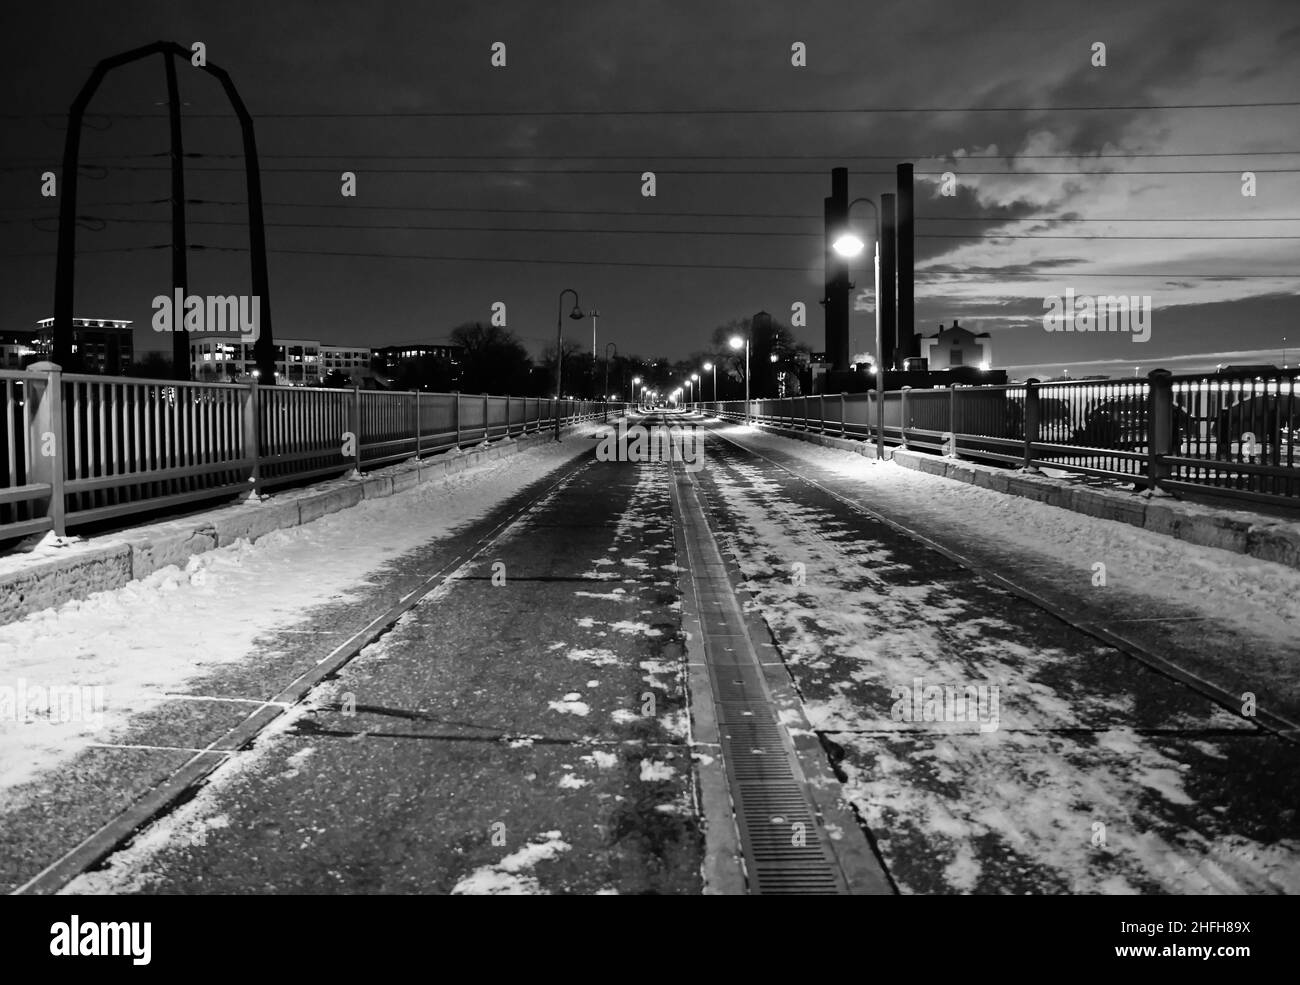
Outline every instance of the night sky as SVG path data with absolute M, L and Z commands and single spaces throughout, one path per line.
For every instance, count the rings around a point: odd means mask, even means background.
M 927 334 L 952 321 L 993 334 L 994 362 L 1017 376 L 1205 367 L 1220 362 L 1271 362 L 1300 363 L 1300 7 L 1292 2 L 868 3 L 508 2 L 489 3 L 7 3 L 0 15 L 0 73 L 6 95 L 0 191 L 0 329 L 26 329 L 53 311 L 56 201 L 39 196 L 41 171 L 59 171 L 66 110 L 97 60 L 153 41 L 204 42 L 209 60 L 229 72 L 256 120 L 264 175 L 275 335 L 374 346 L 441 339 L 462 321 L 489 319 L 494 301 L 507 304 L 508 324 L 537 357 L 553 337 L 558 293 L 569 286 L 599 312 L 600 347 L 676 360 L 705 349 L 714 326 L 764 309 L 789 322 L 792 303 L 808 305 L 808 325 L 795 335 L 822 350 L 822 204 L 834 165 L 849 166 L 851 198 L 892 191 L 895 163 L 915 162 L 917 186 L 917 324 Z M 134 319 L 139 350 L 167 347 L 149 328 L 151 298 L 170 291 L 166 89 L 160 56 L 110 74 L 92 103 L 83 142 L 79 210 L 95 228 L 79 230 L 77 314 Z M 214 78 L 181 65 L 187 160 L 187 196 L 221 204 L 190 204 L 190 287 L 198 294 L 250 293 L 239 130 Z M 1043 299 L 1073 291 L 1152 296 L 1152 339 L 1044 332 Z M 853 315 L 854 352 L 870 340 L 869 290 Z M 358 197 L 340 196 L 341 172 L 358 174 Z M 564 329 L 589 347 L 590 320 Z M 955 172 L 956 195 L 940 195 L 941 172 Z M 643 171 L 656 172 L 656 197 L 642 196 Z M 1242 196 L 1242 171 L 1256 173 L 1256 195 Z M 490 65 L 496 41 L 506 44 L 506 67 Z M 791 65 L 794 43 L 806 45 L 806 66 Z M 1094 67 L 1094 42 L 1106 44 L 1106 66 Z M 861 289 L 872 283 L 858 260 L 852 270 Z

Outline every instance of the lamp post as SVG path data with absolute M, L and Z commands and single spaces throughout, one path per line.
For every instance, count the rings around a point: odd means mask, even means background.
M 594 398 L 596 387 L 596 369 L 597 355 L 596 326 L 597 320 L 600 314 L 598 310 L 592 309 L 590 313 L 592 321 L 592 356 L 593 364 L 591 374 L 591 387 Z
M 855 204 L 864 203 L 872 207 L 875 221 L 874 266 L 875 352 L 875 363 L 877 418 L 876 436 L 877 440 L 877 461 L 884 461 L 883 421 L 884 369 L 882 362 L 881 290 L 880 277 L 880 251 L 881 225 L 880 214 L 875 202 L 867 198 L 858 198 L 849 203 L 846 213 L 846 218 Z M 833 243 L 833 249 L 843 257 L 852 258 L 862 252 L 865 246 L 861 238 L 847 228 Z
M 692 373 L 690 379 L 693 386 L 698 383 L 700 378 L 697 373 Z M 698 392 L 693 392 L 693 402 L 699 400 L 699 396 Z
M 616 344 L 612 342 L 608 342 L 605 348 L 605 364 L 604 387 L 603 393 L 605 402 L 603 417 L 603 421 L 607 422 L 608 418 L 608 407 L 609 391 L 608 387 L 610 360 L 610 350 L 612 347 L 616 356 L 617 351 Z
M 629 401 L 639 400 L 639 393 L 638 388 L 642 379 L 638 376 L 634 376 L 632 379 L 632 390 L 629 396 Z
M 749 369 L 750 357 L 750 341 L 748 337 L 743 338 L 738 335 L 733 337 L 728 341 L 732 349 L 738 350 L 743 346 L 745 350 L 745 423 L 750 424 L 750 373 Z
M 574 306 L 570 313 L 570 317 L 575 320 L 579 320 L 584 317 L 580 304 L 578 293 L 569 287 L 560 292 L 557 304 L 557 342 L 556 365 L 555 410 L 554 441 L 560 441 L 560 401 L 562 386 L 562 358 L 563 340 L 562 331 L 563 301 L 565 294 L 572 293 L 574 297 Z
M 706 362 L 703 367 L 706 372 L 712 371 L 713 379 L 713 400 L 716 404 L 717 398 L 716 365 L 712 362 Z

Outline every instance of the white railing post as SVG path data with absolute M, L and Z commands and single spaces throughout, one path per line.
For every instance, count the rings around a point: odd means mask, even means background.
M 414 392 L 415 428 L 415 449 L 414 458 L 419 459 L 422 445 L 420 403 L 420 393 L 418 390 Z
M 261 497 L 260 391 L 258 382 L 254 377 L 245 387 L 241 414 L 244 454 L 251 462 L 248 480 L 249 484 L 249 498 L 256 500 Z
M 29 468 L 27 479 L 29 483 L 50 485 L 50 494 L 48 500 L 43 497 L 33 501 L 34 508 L 50 518 L 54 533 L 61 537 L 66 535 L 66 508 L 64 492 L 65 469 L 68 458 L 64 449 L 65 433 L 62 405 L 62 388 L 61 366 L 52 362 L 37 362 L 28 367 L 29 372 L 43 374 L 44 380 L 25 380 L 25 398 L 31 407 L 29 430 L 25 437 Z
M 906 432 L 910 421 L 908 414 L 909 410 L 909 394 L 912 388 L 908 386 L 901 387 L 900 410 L 900 445 L 903 450 L 907 450 L 907 436 Z
M 354 386 L 351 415 L 352 431 L 354 438 L 354 458 L 353 467 L 356 474 L 360 475 L 362 460 L 362 424 L 361 393 L 360 388 Z
M 958 388 L 955 384 L 949 388 L 950 395 L 949 418 L 949 432 L 951 436 L 951 446 L 947 453 L 948 457 L 958 458 L 957 443 L 957 394 Z

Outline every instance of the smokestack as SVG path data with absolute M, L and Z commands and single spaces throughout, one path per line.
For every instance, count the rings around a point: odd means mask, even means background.
M 896 225 L 894 194 L 886 193 L 881 195 L 881 232 L 880 297 L 877 302 L 880 307 L 881 354 L 881 370 L 892 369 L 895 362 L 897 346 L 896 303 L 896 266 L 897 262 L 895 245 Z
M 897 165 L 897 262 L 897 356 L 901 365 L 903 359 L 919 356 L 919 347 L 915 338 L 914 303 L 914 188 L 913 165 L 908 163 Z
M 848 173 L 847 168 L 832 168 L 832 195 L 824 200 L 826 263 L 825 333 L 826 355 L 833 372 L 843 372 L 849 369 L 849 287 L 848 260 L 836 253 L 832 247 L 834 240 L 845 230 L 847 223 L 848 201 L 847 193 Z

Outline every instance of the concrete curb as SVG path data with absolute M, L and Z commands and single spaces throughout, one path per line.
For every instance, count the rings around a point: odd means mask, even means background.
M 1165 497 L 1084 486 L 1075 481 L 1013 471 L 980 463 L 919 453 L 902 448 L 886 448 L 886 458 L 904 467 L 969 483 L 1090 516 L 1122 522 L 1202 546 L 1213 547 L 1300 569 L 1300 524 L 1245 510 L 1227 510 Z M 875 443 L 768 425 L 758 425 L 766 432 L 876 458 Z
M 535 443 L 552 440 L 550 430 L 501 439 L 466 450 L 456 449 L 426 458 L 379 469 L 360 478 L 339 478 L 281 494 L 256 503 L 246 502 L 217 507 L 200 515 L 146 525 L 72 547 L 66 555 L 39 559 L 0 574 L 0 625 L 15 621 L 29 614 L 123 586 L 169 565 L 184 567 L 193 556 L 243 539 L 254 542 L 272 531 L 291 528 L 358 504 L 364 499 L 382 498 L 516 452 Z M 587 422 L 565 428 L 566 433 L 593 423 Z

